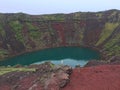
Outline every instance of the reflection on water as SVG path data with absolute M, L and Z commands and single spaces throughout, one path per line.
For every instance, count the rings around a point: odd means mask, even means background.
M 49 63 L 49 61 L 53 63 L 53 64 L 57 64 L 68 65 L 72 67 L 76 67 L 74 66 L 79 65 L 82 67 L 89 61 L 87 60 L 81 60 L 69 59 L 68 57 L 68 59 L 54 60 L 47 60 L 40 62 L 32 63 L 35 64 L 40 64 L 46 62 L 44 61 L 48 61 Z
M 0 62 L 0 66 L 4 65 L 5 66 L 10 65 L 12 66 L 18 64 L 25 65 L 29 65 L 35 63 L 39 63 L 44 62 L 49 60 L 55 64 L 65 64 L 69 65 L 73 67 L 76 65 L 80 64 L 80 66 L 86 65 L 85 64 L 89 61 L 87 60 L 95 59 L 99 59 L 100 57 L 100 56 L 99 52 L 92 50 L 88 48 L 78 47 L 60 47 L 56 48 L 52 48 L 38 51 L 34 52 L 28 53 L 21 55 L 11 58 L 9 58 Z

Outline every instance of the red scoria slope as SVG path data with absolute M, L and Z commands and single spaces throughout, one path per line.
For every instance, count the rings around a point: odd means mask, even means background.
M 99 66 L 95 66 L 91 67 L 79 68 L 74 69 L 72 74 L 71 75 L 70 83 L 64 88 L 61 90 L 120 90 L 120 65 L 103 65 Z

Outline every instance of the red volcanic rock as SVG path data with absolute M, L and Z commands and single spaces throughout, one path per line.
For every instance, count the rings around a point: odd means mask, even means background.
M 71 75 L 70 83 L 64 88 L 61 90 L 120 90 L 120 65 L 103 65 L 99 66 L 90 67 L 80 68 L 76 68 L 74 69 L 72 74 Z
M 34 90 L 32 88 L 34 85 L 34 81 L 35 83 L 36 77 L 35 76 L 32 76 L 24 78 L 18 82 L 18 85 L 16 89 L 19 90 L 27 90 L 31 88 L 31 90 Z
M 52 63 L 47 62 L 39 65 L 30 65 L 29 68 L 34 68 L 37 70 L 33 71 L 25 71 L 27 72 L 21 71 L 22 72 L 17 71 L 4 74 L 5 75 L 0 75 L 0 90 L 59 90 L 65 86 L 66 86 L 69 81 L 69 75 L 71 74 L 72 70 L 72 68 L 68 66 L 56 66 L 52 65 Z
M 64 27 L 64 23 L 55 23 L 57 24 L 53 24 L 53 27 L 56 31 L 57 29 L 58 35 L 59 36 L 61 40 L 61 44 L 64 45 L 65 45 L 66 41 L 65 43 L 65 38 Z
M 67 66 L 57 66 L 51 67 L 51 63 L 43 63 L 45 64 L 37 65 L 32 65 L 28 67 L 31 68 L 33 67 L 36 68 L 36 71 L 32 72 L 13 72 L 0 76 L 0 90 L 120 90 L 120 65 L 103 65 L 87 67 L 80 68 L 76 68 L 72 70 L 71 67 Z
M 11 90 L 11 87 L 8 85 L 2 85 L 1 87 L 0 85 L 0 90 Z
M 57 72 L 51 74 L 50 78 L 49 78 L 45 81 L 44 88 L 46 90 L 60 90 L 60 88 L 62 88 L 67 85 L 67 84 L 69 81 L 69 75 L 70 73 L 69 74 L 66 72 L 70 71 L 71 72 L 72 69 L 67 66 L 62 67 L 61 69 L 57 70 Z

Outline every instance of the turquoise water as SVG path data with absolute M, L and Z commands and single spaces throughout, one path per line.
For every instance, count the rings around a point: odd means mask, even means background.
M 78 47 L 61 47 L 57 48 L 54 48 L 42 50 L 35 52 L 25 54 L 21 55 L 11 58 L 5 60 L 1 62 L 0 61 L 0 66 L 3 65 L 8 66 L 6 65 L 10 65 L 12 66 L 17 64 L 28 65 L 33 64 L 37 64 L 42 63 L 46 61 L 50 61 L 55 64 L 62 64 L 69 65 L 73 67 L 76 65 L 79 65 L 84 66 L 89 60 L 94 59 L 98 59 L 100 58 L 100 54 L 96 51 L 86 48 Z

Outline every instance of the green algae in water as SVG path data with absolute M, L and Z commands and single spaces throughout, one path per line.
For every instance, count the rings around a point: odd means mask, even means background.
M 82 65 L 82 66 L 88 62 L 89 60 L 94 59 L 100 59 L 100 54 L 96 51 L 92 50 L 88 48 L 78 47 L 59 47 L 57 48 L 52 48 L 38 51 L 34 52 L 28 53 L 21 55 L 11 58 L 5 60 L 0 62 L 0 66 L 4 66 L 3 65 L 5 66 L 10 65 L 12 66 L 18 64 L 24 65 L 37 64 L 41 63 L 45 61 L 50 61 L 54 63 L 55 64 L 63 64 L 67 65 L 66 64 L 71 66 L 75 66 L 76 64 L 78 65 Z

